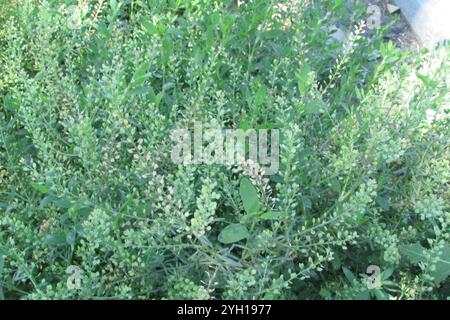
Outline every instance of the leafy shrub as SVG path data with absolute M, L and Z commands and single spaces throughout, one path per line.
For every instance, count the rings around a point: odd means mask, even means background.
M 0 42 L 2 49 L 0 127 L 0 297 L 27 299 L 87 299 L 96 298 L 175 299 L 370 299 L 443 299 L 449 296 L 449 188 L 448 46 L 442 46 L 433 53 L 400 51 L 382 39 L 383 29 L 369 34 L 363 24 L 364 10 L 348 11 L 342 1 L 303 1 L 293 7 L 285 1 L 249 0 L 237 6 L 233 1 L 52 1 L 23 0 L 20 6 L 2 7 Z M 265 177 L 256 163 L 247 163 L 231 168 L 215 165 L 174 165 L 170 159 L 172 128 L 191 126 L 194 120 L 220 128 L 279 128 L 282 136 L 280 173 Z M 332 26 L 346 20 L 353 33 L 345 42 L 334 41 Z M 381 268 L 380 282 L 375 288 L 367 287 L 369 265 Z M 67 285 L 71 281 L 70 266 L 79 266 L 81 285 L 75 289 Z M 79 5 L 77 10 L 67 11 L 68 5 Z

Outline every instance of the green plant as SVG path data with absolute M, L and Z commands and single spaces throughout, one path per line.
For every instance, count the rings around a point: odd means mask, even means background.
M 287 1 L 249 0 L 236 7 L 233 1 L 55 1 L 23 1 L 11 10 L 1 3 L 0 138 L 0 298 L 15 299 L 210 299 L 444 299 L 449 297 L 449 185 L 449 47 L 443 44 L 432 53 L 402 51 L 383 39 L 383 29 L 367 37 L 363 7 L 350 13 L 342 1 L 302 1 L 291 11 Z M 281 136 L 280 169 L 277 175 L 264 176 L 260 164 L 247 162 L 232 167 L 202 164 L 176 165 L 171 160 L 171 129 L 191 127 L 193 120 L 226 129 L 279 128 Z M 373 264 L 381 269 L 381 288 L 368 289 L 366 269 Z M 335 41 L 332 27 L 344 21 L 350 35 L 345 42 Z M 71 265 L 80 268 L 81 287 L 68 287 Z M 67 12 L 67 5 L 78 5 L 80 10 Z

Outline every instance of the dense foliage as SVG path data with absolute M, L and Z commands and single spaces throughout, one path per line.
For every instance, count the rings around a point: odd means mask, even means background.
M 343 1 L 283 1 L 251 0 L 242 2 L 205 0 L 109 0 L 60 1 L 52 0 L 0 1 L 0 299 L 108 299 L 445 299 L 450 296 L 449 195 L 449 47 L 442 45 L 432 53 L 402 51 L 383 39 L 383 30 L 367 30 L 362 22 L 366 11 L 362 5 L 349 10 Z M 232 168 L 219 165 L 176 165 L 170 160 L 172 128 L 192 128 L 193 121 L 202 121 L 205 127 L 232 128 L 279 128 L 281 136 L 280 169 L 277 175 L 263 176 L 257 164 L 248 162 Z M 368 286 L 368 266 L 379 267 L 381 280 L 375 287 Z M 335 24 L 351 33 L 347 40 L 339 42 L 333 34 Z M 80 272 L 80 286 L 69 286 L 74 265 Z

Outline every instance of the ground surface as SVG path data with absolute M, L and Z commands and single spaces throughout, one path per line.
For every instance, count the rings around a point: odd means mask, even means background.
M 406 20 L 402 15 L 400 10 L 394 14 L 390 14 L 387 8 L 387 4 L 394 4 L 394 1 L 386 0 L 364 0 L 368 6 L 372 5 L 376 5 L 380 7 L 383 15 L 382 21 L 383 25 L 390 22 L 392 17 L 397 19 L 391 27 L 387 36 L 390 39 L 396 43 L 398 47 L 405 48 L 418 49 L 422 46 Z

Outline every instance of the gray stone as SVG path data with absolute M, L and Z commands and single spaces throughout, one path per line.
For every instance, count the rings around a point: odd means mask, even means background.
M 390 4 L 387 4 L 386 6 L 389 13 L 392 14 L 398 12 L 400 9 L 400 7 Z
M 344 42 L 347 40 L 348 36 L 345 32 L 336 26 L 334 25 L 333 25 L 328 28 L 328 30 L 331 34 L 332 32 L 332 38 L 340 42 Z
M 450 0 L 395 0 L 395 3 L 400 7 L 403 14 L 422 43 L 430 49 L 434 47 L 439 42 L 446 40 L 450 40 Z

